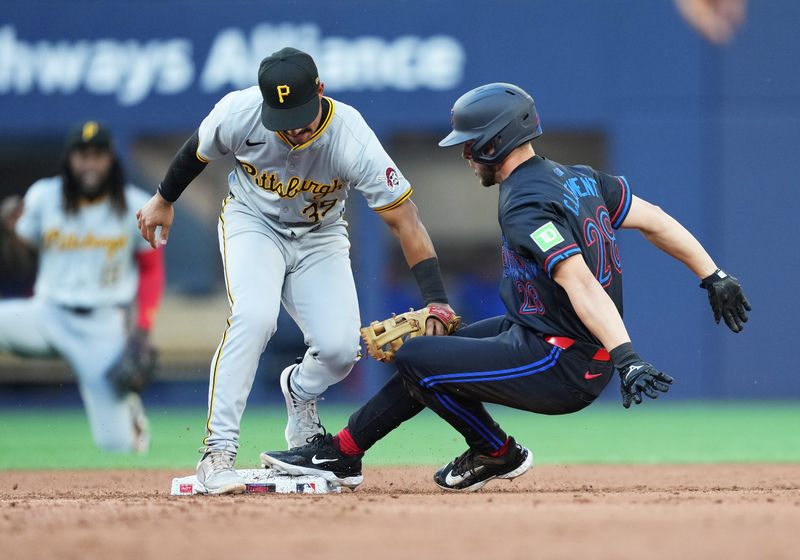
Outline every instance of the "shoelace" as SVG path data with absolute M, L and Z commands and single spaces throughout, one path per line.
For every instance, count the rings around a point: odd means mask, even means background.
M 319 444 L 324 443 L 327 436 L 327 432 L 321 424 L 316 424 L 323 430 L 322 433 L 316 433 L 306 439 L 307 442 L 307 446 L 315 446 Z
M 301 400 L 297 399 L 293 392 L 290 391 L 292 403 L 298 422 L 304 430 L 313 430 L 320 426 L 317 406 L 318 396 L 308 400 Z
M 461 475 L 474 470 L 474 463 L 473 465 L 474 454 L 472 448 L 458 457 L 454 460 L 453 469 L 453 474 Z
M 226 450 L 216 451 L 207 450 L 204 448 L 200 448 L 200 451 L 208 454 L 209 461 L 211 470 L 215 472 L 218 471 L 232 469 L 234 464 L 235 464 L 236 454 Z

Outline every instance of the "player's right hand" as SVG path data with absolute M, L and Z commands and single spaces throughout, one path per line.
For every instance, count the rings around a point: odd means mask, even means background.
M 712 274 L 702 280 L 700 286 L 708 291 L 709 301 L 713 311 L 715 321 L 718 325 L 722 317 L 727 325 L 735 333 L 741 332 L 744 324 L 748 319 L 747 312 L 751 310 L 751 306 L 744 294 L 741 285 L 737 279 L 719 269 Z
M 642 403 L 642 394 L 652 399 L 656 399 L 659 392 L 666 393 L 674 381 L 672 377 L 655 369 L 650 363 L 639 360 L 620 369 L 622 403 L 625 408 L 629 408 L 632 402 L 638 405 Z
M 174 219 L 174 211 L 173 204 L 165 199 L 157 192 L 137 213 L 138 226 L 142 235 L 154 249 L 167 244 L 169 234 L 172 223 Z M 161 227 L 159 236 L 156 235 L 157 228 Z

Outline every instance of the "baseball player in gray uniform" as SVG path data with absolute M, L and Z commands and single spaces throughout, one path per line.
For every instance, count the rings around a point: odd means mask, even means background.
M 411 199 L 411 187 L 359 113 L 353 107 L 326 97 L 313 58 L 297 49 L 284 48 L 261 61 L 257 85 L 223 97 L 176 155 L 156 193 L 138 214 L 142 235 L 155 247 L 166 243 L 173 217 L 173 202 L 210 161 L 232 153 L 237 163 L 229 176 L 230 193 L 222 205 L 218 230 L 231 316 L 211 364 L 206 433 L 197 470 L 199 484 L 210 494 L 244 492 L 245 485 L 233 468 L 238 447 L 240 422 L 261 354 L 275 331 L 281 301 L 303 332 L 308 349 L 301 362 L 284 368 L 279 381 L 287 404 L 288 420 L 285 434 L 289 447 L 305 444 L 308 438 L 322 431 L 315 401 L 329 386 L 345 378 L 359 356 L 359 308 L 349 257 L 350 246 L 343 214 L 350 188 L 360 191 L 398 239 L 427 304 L 451 315 L 434 248 Z M 426 325 L 428 334 L 444 334 L 444 326 L 434 320 Z
M 153 251 L 139 236 L 134 210 L 148 200 L 148 194 L 125 181 L 108 129 L 92 120 L 75 128 L 68 137 L 61 175 L 39 180 L 25 194 L 22 211 L 15 225 L 16 242 L 22 242 L 38 250 L 38 272 L 32 298 L 0 301 L 0 351 L 24 357 L 63 357 L 76 375 L 95 443 L 100 449 L 126 452 L 147 450 L 149 443 L 147 422 L 139 395 L 132 391 L 121 392 L 109 376 L 110 369 L 120 360 L 130 335 L 140 340 L 146 337 L 152 325 L 163 287 L 162 250 Z M 135 329 L 129 329 L 128 312 L 135 299 L 139 303 Z

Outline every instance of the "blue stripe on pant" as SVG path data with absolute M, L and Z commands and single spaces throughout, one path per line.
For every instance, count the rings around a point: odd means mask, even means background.
M 502 447 L 505 440 L 500 439 L 492 433 L 491 429 L 487 426 L 478 418 L 462 407 L 450 397 L 436 392 L 435 396 L 444 407 L 455 414 L 464 421 L 479 432 L 486 438 L 487 442 L 496 449 Z
M 554 366 L 561 352 L 559 348 L 553 347 L 552 351 L 545 359 L 529 364 L 515 368 L 505 369 L 500 370 L 450 374 L 430 376 L 420 380 L 419 384 L 424 387 L 431 388 L 437 384 L 448 383 L 468 383 L 486 381 L 494 381 L 508 379 L 530 375 L 544 371 Z

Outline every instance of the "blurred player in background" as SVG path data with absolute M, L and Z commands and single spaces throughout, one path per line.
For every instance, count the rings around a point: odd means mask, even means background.
M 744 21 L 746 16 L 746 0 L 674 0 L 676 6 L 682 17 L 706 39 L 711 42 L 720 45 L 730 42 L 737 31 Z
M 131 388 L 141 388 L 114 377 L 129 351 L 138 354 L 150 354 L 149 335 L 161 296 L 164 280 L 162 250 L 152 250 L 139 236 L 135 212 L 150 196 L 126 181 L 114 148 L 110 131 L 98 122 L 90 121 L 77 126 L 67 137 L 61 175 L 39 180 L 30 187 L 21 202 L 7 201 L 4 224 L 4 254 L 38 252 L 38 272 L 32 298 L 0 301 L 0 351 L 23 357 L 62 357 L 76 375 L 95 443 L 102 450 L 126 452 L 144 452 L 149 446 L 148 425 L 139 394 Z M 129 313 L 135 301 L 138 313 L 134 325 Z
M 264 464 L 294 475 L 316 475 L 353 488 L 362 482 L 361 456 L 384 436 L 427 406 L 462 434 L 470 448 L 434 474 L 434 482 L 446 491 L 475 491 L 494 478 L 512 479 L 523 474 L 532 466 L 532 454 L 497 424 L 482 403 L 493 403 L 541 414 L 556 415 L 576 412 L 591 404 L 611 381 L 614 368 L 619 372 L 622 403 L 625 408 L 668 391 L 673 379 L 637 355 L 622 319 L 622 264 L 616 230 L 623 227 L 639 230 L 649 242 L 688 267 L 707 291 L 716 322 L 723 320 L 732 331 L 741 332 L 750 307 L 737 280 L 720 270 L 701 244 L 681 225 L 661 209 L 633 195 L 627 180 L 582 165 L 566 166 L 537 155 L 531 142 L 543 133 L 533 99 L 518 86 L 495 82 L 469 91 L 456 101 L 452 114 L 453 130 L 439 146 L 462 145 L 462 155 L 485 188 L 499 184 L 499 220 L 502 233 L 503 276 L 499 289 L 507 314 L 477 322 L 448 337 L 415 337 L 404 344 L 396 354 L 397 372 L 369 402 L 351 416 L 348 425 L 336 435 L 319 435 L 302 448 L 261 454 Z

